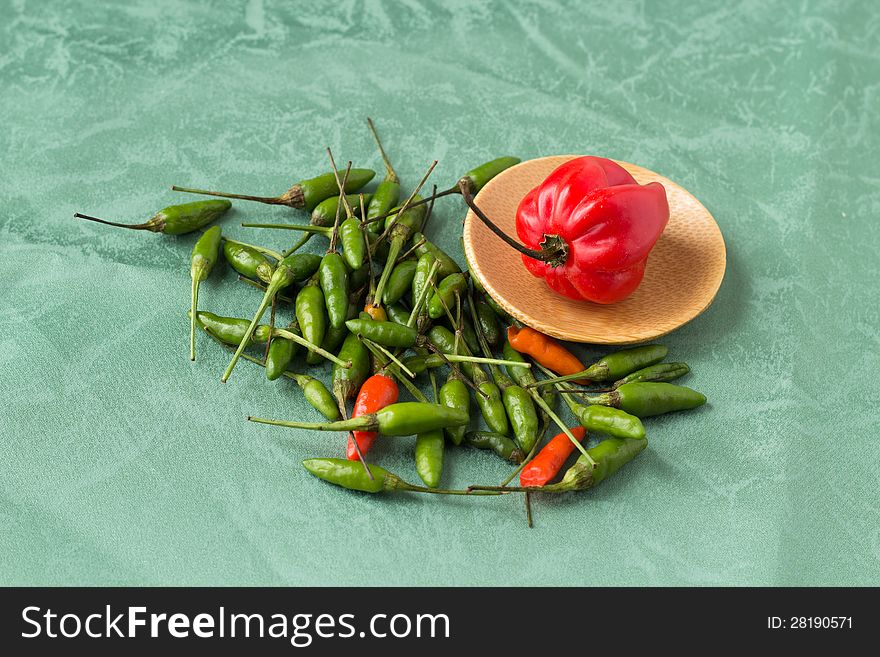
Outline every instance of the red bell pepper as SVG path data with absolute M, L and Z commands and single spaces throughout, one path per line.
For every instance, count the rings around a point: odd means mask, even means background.
M 641 282 L 648 256 L 668 222 L 669 209 L 664 186 L 656 182 L 640 186 L 624 168 L 608 159 L 590 156 L 573 159 L 556 168 L 543 182 L 528 193 L 519 204 L 516 215 L 517 234 L 525 246 L 506 236 L 477 209 L 468 195 L 462 195 L 478 216 L 509 244 L 521 252 L 524 265 L 534 276 L 544 278 L 553 290 L 567 297 L 604 304 L 614 303 L 630 295 Z

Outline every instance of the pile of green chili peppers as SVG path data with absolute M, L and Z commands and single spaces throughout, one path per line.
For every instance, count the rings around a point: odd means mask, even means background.
M 165 207 L 142 224 L 121 224 L 78 213 L 77 217 L 108 225 L 178 236 L 197 233 L 190 256 L 191 283 L 187 324 L 189 357 L 195 361 L 199 333 L 230 350 L 231 358 L 220 380 L 228 382 L 239 359 L 262 366 L 269 381 L 292 381 L 305 400 L 324 418 L 319 422 L 248 417 L 262 424 L 334 432 L 348 440 L 363 434 L 390 440 L 416 435 L 414 463 L 422 484 L 414 484 L 368 461 L 357 439 L 348 458 L 311 458 L 302 463 L 312 475 L 340 487 L 372 493 L 402 491 L 451 495 L 491 496 L 523 493 L 558 493 L 588 489 L 608 478 L 648 446 L 643 418 L 701 407 L 707 400 L 701 393 L 673 382 L 690 373 L 686 363 L 665 361 L 668 349 L 660 345 L 638 346 L 607 354 L 581 373 L 558 377 L 514 349 L 506 338 L 506 326 L 517 325 L 479 285 L 472 273 L 428 238 L 437 199 L 458 193 L 462 181 L 475 195 L 489 180 L 520 161 L 512 157 L 496 158 L 472 170 L 443 190 L 430 193 L 423 187 L 434 166 L 408 194 L 369 121 L 387 174 L 372 189 L 366 190 L 376 174 L 368 168 L 337 168 L 330 152 L 330 170 L 297 182 L 279 196 L 257 196 L 174 187 L 178 191 L 224 197 Z M 491 453 L 517 468 L 500 483 L 456 489 L 440 488 L 449 446 L 463 453 Z M 244 282 L 263 297 L 238 317 L 221 316 L 200 307 L 200 284 L 225 268 L 227 277 Z M 222 218 L 231 206 L 230 198 L 278 206 L 279 223 L 244 224 L 243 241 L 228 235 L 229 226 L 209 225 Z M 553 462 L 542 486 L 511 486 L 512 479 L 544 449 L 548 431 L 555 426 L 565 452 L 558 460 L 537 458 L 534 465 Z M 382 391 L 393 403 L 371 407 L 364 383 L 372 377 L 369 389 Z M 278 250 L 258 245 L 266 235 L 283 239 L 295 237 Z M 567 424 L 580 424 L 588 433 L 578 441 Z M 556 412 L 568 411 L 574 420 L 565 423 Z M 565 453 L 571 453 L 572 464 L 563 469 Z M 413 401 L 397 397 L 407 392 Z M 458 223 L 448 218 L 445 228 Z

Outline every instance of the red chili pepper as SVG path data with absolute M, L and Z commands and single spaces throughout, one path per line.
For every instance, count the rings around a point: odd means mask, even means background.
M 541 486 L 549 482 L 559 471 L 575 447 L 568 436 L 564 433 L 560 433 L 552 438 L 541 450 L 523 469 L 520 474 L 520 485 L 524 487 Z M 586 434 L 586 429 L 580 425 L 570 429 L 572 433 L 578 441 L 582 441 Z
M 669 220 L 669 208 L 664 187 L 656 182 L 640 186 L 624 168 L 608 159 L 590 156 L 573 159 L 556 168 L 543 182 L 528 193 L 519 204 L 516 215 L 517 234 L 525 246 L 505 235 L 474 206 L 470 197 L 462 191 L 465 199 L 481 220 L 509 244 L 521 252 L 525 266 L 534 276 L 543 278 L 554 291 L 571 298 L 605 304 L 622 300 L 635 290 L 643 278 L 646 260 Z
M 367 379 L 361 387 L 355 401 L 352 417 L 358 417 L 362 415 L 373 413 L 387 406 L 397 402 L 399 394 L 398 386 L 394 380 L 382 374 L 375 374 Z M 352 433 L 360 449 L 362 454 L 366 454 L 378 435 L 376 431 L 353 431 Z M 358 454 L 351 436 L 348 440 L 346 456 L 350 460 L 359 460 Z

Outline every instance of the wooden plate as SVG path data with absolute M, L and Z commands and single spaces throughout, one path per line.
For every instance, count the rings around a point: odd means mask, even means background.
M 542 279 L 532 276 L 524 267 L 520 255 L 500 240 L 469 210 L 463 232 L 465 252 L 474 274 L 492 296 L 510 315 L 531 327 L 560 339 L 593 344 L 629 344 L 647 341 L 668 333 L 696 317 L 710 305 L 722 282 L 726 264 L 726 248 L 718 225 L 703 205 L 685 189 L 659 174 L 627 162 L 618 162 L 641 184 L 657 180 L 666 188 L 670 211 L 670 219 L 664 232 L 649 257 L 644 278 L 638 289 L 628 298 L 609 306 L 568 299 L 552 291 Z M 476 197 L 476 204 L 502 229 L 516 239 L 515 213 L 521 198 L 560 165 L 577 155 L 545 157 L 524 162 L 505 171 L 488 183 Z

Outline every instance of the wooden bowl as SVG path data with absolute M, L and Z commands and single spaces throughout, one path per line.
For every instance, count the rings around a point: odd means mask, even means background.
M 657 181 L 665 186 L 670 209 L 670 218 L 666 228 L 649 257 L 643 281 L 632 295 L 617 303 L 606 305 L 568 299 L 552 291 L 542 279 L 532 276 L 522 264 L 521 256 L 498 238 L 469 210 L 464 227 L 464 249 L 474 274 L 493 298 L 514 318 L 535 329 L 560 339 L 582 343 L 623 345 L 644 342 L 666 334 L 696 317 L 710 305 L 722 282 L 726 264 L 726 248 L 720 229 L 707 209 L 685 189 L 659 174 L 627 162 L 618 162 L 641 184 Z M 540 158 L 524 162 L 505 171 L 489 182 L 476 197 L 476 204 L 505 232 L 516 239 L 515 214 L 519 203 L 526 193 L 539 184 L 559 165 L 577 156 L 567 155 Z

